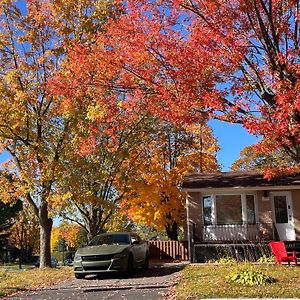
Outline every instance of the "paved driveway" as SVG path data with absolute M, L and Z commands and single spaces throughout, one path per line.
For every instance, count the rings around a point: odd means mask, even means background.
M 168 299 L 172 299 L 172 288 L 175 285 L 180 273 L 180 271 L 183 267 L 184 263 L 167 263 L 163 264 L 151 264 L 149 270 L 145 271 L 139 271 L 133 276 L 129 278 L 122 278 L 121 276 L 114 274 L 101 275 L 100 277 L 92 276 L 82 280 L 73 279 L 73 280 L 56 285 L 49 288 L 43 289 L 33 292 L 26 292 L 18 294 L 8 298 L 10 300 L 49 300 L 47 299 L 64 300 L 70 299 L 79 300 L 110 299 L 119 300 L 123 299 L 134 300 L 140 300 L 144 299 L 149 300 Z

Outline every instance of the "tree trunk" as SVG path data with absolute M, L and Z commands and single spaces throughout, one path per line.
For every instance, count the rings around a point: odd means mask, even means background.
M 103 216 L 103 211 L 97 207 L 93 207 L 90 214 L 90 218 L 86 221 L 88 221 L 88 225 L 87 223 L 86 226 L 88 229 L 88 235 L 87 233 L 88 242 L 89 242 L 97 235 L 101 233 L 102 229 L 101 223 Z
M 87 239 L 88 243 L 91 241 L 94 236 L 94 234 L 89 231 L 87 233 Z
M 51 267 L 51 249 L 50 244 L 52 227 L 53 221 L 48 215 L 48 207 L 47 202 L 43 202 L 40 207 L 39 211 L 40 227 L 40 268 Z
M 89 243 L 98 233 L 99 235 L 99 229 L 96 225 L 94 221 L 93 220 L 87 225 L 89 226 L 87 226 L 89 230 L 88 229 L 87 237 Z
M 172 222 L 172 224 L 167 224 L 165 227 L 167 235 L 170 240 L 176 240 L 177 242 L 178 238 L 178 223 L 176 222 Z

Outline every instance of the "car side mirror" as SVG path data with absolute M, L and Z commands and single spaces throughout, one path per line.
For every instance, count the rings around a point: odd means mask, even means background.
M 132 239 L 132 244 L 135 245 L 139 244 L 139 240 L 137 239 Z

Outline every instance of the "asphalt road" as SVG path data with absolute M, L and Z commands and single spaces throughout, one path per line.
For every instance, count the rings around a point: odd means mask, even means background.
M 53 286 L 32 292 L 22 292 L 5 299 L 14 300 L 65 300 L 69 299 L 76 300 L 97 300 L 101 299 L 118 300 L 126 299 L 131 300 L 140 300 L 144 299 L 148 300 L 173 299 L 172 289 L 176 283 L 183 265 L 182 263 L 166 263 L 164 264 L 150 264 L 149 270 L 143 271 L 137 271 L 131 278 L 125 278 L 115 274 L 109 274 L 98 276 L 91 276 L 81 280 L 76 279 Z

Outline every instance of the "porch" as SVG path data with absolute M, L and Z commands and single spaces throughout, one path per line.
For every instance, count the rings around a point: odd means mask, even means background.
M 197 233 L 195 223 L 193 226 L 193 231 L 194 239 L 195 243 L 199 242 L 206 243 L 214 243 L 218 242 L 227 243 L 247 242 L 257 242 L 268 241 L 278 239 L 278 234 L 275 226 L 271 223 L 257 223 L 253 224 L 213 224 L 207 225 L 203 224 L 197 227 L 199 231 Z
M 261 256 L 272 256 L 271 250 L 268 243 L 273 240 L 279 240 L 278 233 L 276 227 L 273 223 L 257 223 L 255 224 L 237 224 L 215 225 L 203 225 L 197 227 L 193 223 L 191 241 L 192 241 L 190 258 L 192 262 L 203 263 L 218 260 L 225 257 L 230 257 L 238 261 L 249 261 L 256 262 Z M 300 241 L 286 241 L 285 243 L 288 251 L 296 251 L 300 253 Z

